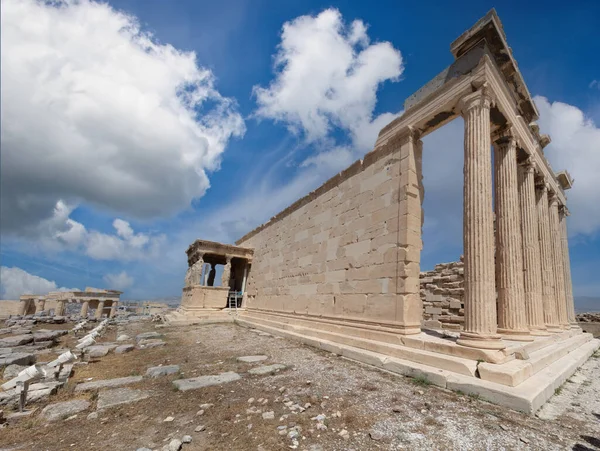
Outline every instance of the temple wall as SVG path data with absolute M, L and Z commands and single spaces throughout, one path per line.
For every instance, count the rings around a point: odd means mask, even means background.
M 227 303 L 227 297 L 230 290 L 226 287 L 212 287 L 196 285 L 191 287 L 184 287 L 183 292 L 181 306 L 182 310 L 209 309 L 222 309 L 226 307 Z
M 464 322 L 464 265 L 462 261 L 446 263 L 436 265 L 433 271 L 424 272 L 420 273 L 420 292 L 423 303 L 423 315 L 425 327 L 457 329 L 462 329 Z
M 420 318 L 421 306 L 418 291 L 419 261 L 421 245 L 421 212 L 420 155 L 416 155 L 414 142 L 404 136 L 366 155 L 364 160 L 358 161 L 316 190 L 237 242 L 241 246 L 254 248 L 254 255 L 246 292 L 248 309 L 319 316 L 389 324 L 407 324 L 407 315 Z

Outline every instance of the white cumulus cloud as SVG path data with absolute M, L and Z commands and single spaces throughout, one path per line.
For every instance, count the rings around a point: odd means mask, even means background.
M 168 44 L 159 43 L 141 28 L 136 18 L 113 9 L 110 5 L 89 0 L 3 0 L 1 20 L 1 148 L 1 222 L 3 233 L 24 234 L 51 216 L 59 198 L 70 205 L 83 202 L 132 218 L 150 218 L 173 214 L 189 206 L 192 199 L 202 196 L 209 185 L 207 173 L 218 169 L 221 156 L 230 138 L 243 135 L 245 128 L 234 101 L 221 95 L 215 88 L 215 78 L 210 70 L 199 66 L 194 53 L 179 50 Z
M 58 287 L 56 283 L 39 276 L 33 275 L 22 269 L 17 267 L 10 267 L 2 266 L 0 269 L 0 299 L 10 299 L 15 300 L 24 294 L 45 294 L 50 291 L 80 291 L 76 288 L 70 288 Z
M 568 199 L 568 206 L 572 214 L 568 220 L 569 231 L 571 235 L 581 234 L 590 236 L 597 235 L 600 230 L 600 186 L 597 181 L 600 173 L 600 128 L 578 108 L 572 105 L 556 101 L 551 103 L 546 97 L 536 96 L 535 101 L 540 113 L 540 118 L 539 122 L 541 130 L 551 136 L 552 141 L 544 150 L 546 155 L 555 171 L 567 169 L 575 181 L 572 189 L 566 192 Z
M 107 289 L 115 289 L 121 291 L 123 291 L 133 285 L 134 280 L 126 271 L 122 271 L 122 272 L 114 274 L 107 274 L 102 278 L 107 284 Z
M 55 206 L 51 217 L 42 221 L 35 229 L 36 241 L 28 244 L 29 247 L 46 253 L 51 252 L 72 251 L 84 254 L 96 260 L 131 261 L 157 257 L 161 251 L 161 247 L 166 241 L 165 234 L 156 234 L 135 232 L 128 221 L 117 218 L 113 222 L 114 233 L 105 233 L 95 230 L 88 230 L 85 225 L 70 218 L 73 208 L 60 199 Z
M 282 122 L 294 133 L 302 135 L 308 142 L 320 142 L 325 151 L 333 154 L 306 160 L 309 164 L 328 163 L 339 158 L 344 162 L 360 153 L 370 150 L 380 129 L 394 118 L 394 114 L 386 113 L 373 119 L 379 85 L 388 80 L 396 81 L 403 72 L 402 55 L 388 42 L 371 43 L 367 33 L 367 27 L 360 19 L 348 24 L 344 23 L 341 13 L 336 9 L 328 9 L 315 16 L 302 16 L 284 24 L 277 53 L 274 57 L 275 79 L 266 87 L 255 86 L 253 90 L 259 105 L 255 116 Z M 341 147 L 334 144 L 332 135 L 336 128 L 348 133 L 352 147 Z

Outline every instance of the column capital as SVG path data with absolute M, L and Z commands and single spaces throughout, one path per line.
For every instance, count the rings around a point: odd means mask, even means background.
M 562 204 L 559 204 L 559 213 L 565 217 L 566 217 L 570 216 L 570 212 L 567 206 Z
M 484 108 L 489 109 L 494 103 L 494 99 L 488 86 L 485 82 L 484 84 L 475 91 L 465 96 L 460 99 L 457 105 L 459 110 L 464 114 L 469 110 L 473 108 Z
M 498 146 L 515 145 L 516 147 L 520 147 L 520 143 L 516 136 L 515 130 L 509 122 L 506 125 L 498 129 L 493 133 L 491 137 L 493 144 Z
M 550 206 L 554 206 L 554 205 L 558 206 L 558 198 L 556 192 L 549 187 L 548 188 L 548 198 Z
M 534 160 L 530 157 L 518 164 L 525 170 L 526 173 L 533 173 L 535 174 L 537 170 L 537 165 Z

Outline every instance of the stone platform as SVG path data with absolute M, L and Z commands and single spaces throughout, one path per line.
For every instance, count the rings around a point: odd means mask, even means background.
M 193 311 L 176 311 L 168 313 L 165 318 L 168 324 L 180 326 L 189 325 L 194 325 L 218 323 L 233 322 L 235 310 L 230 311 L 229 309 L 197 309 Z M 242 312 L 244 309 L 237 309 L 238 312 Z
M 501 351 L 481 350 L 458 345 L 452 334 L 443 334 L 433 331 L 425 331 L 419 334 L 406 336 L 395 333 L 382 327 L 369 327 L 365 325 L 351 325 L 340 321 L 303 318 L 292 315 L 247 311 L 235 318 L 237 324 L 298 340 L 306 344 L 395 373 L 407 376 L 425 378 L 434 385 L 479 396 L 497 404 L 528 413 L 533 413 L 554 394 L 554 390 L 564 383 L 600 346 L 600 341 L 578 329 L 567 330 L 528 342 L 506 342 L 508 347 Z

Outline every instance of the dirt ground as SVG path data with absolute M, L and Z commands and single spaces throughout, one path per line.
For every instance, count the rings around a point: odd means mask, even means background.
M 141 332 L 156 331 L 163 334 L 167 345 L 160 348 L 135 350 L 127 354 L 110 354 L 87 365 L 77 366 L 69 384 L 48 402 L 36 405 L 38 411 L 30 418 L 0 430 L 0 448 L 26 450 L 135 450 L 142 447 L 159 450 L 172 439 L 190 435 L 193 442 L 183 445 L 183 450 L 288 450 L 294 443 L 287 433 L 295 426 L 299 450 L 369 450 L 373 449 L 466 450 L 596 450 L 600 449 L 600 412 L 590 398 L 600 393 L 600 355 L 596 354 L 548 404 L 558 406 L 540 418 L 519 413 L 470 397 L 428 385 L 426 381 L 399 377 L 295 342 L 231 324 L 156 328 L 154 323 L 142 322 L 120 327 L 118 332 L 134 337 Z M 180 373 L 127 386 L 151 391 L 152 397 L 98 412 L 98 418 L 88 420 L 86 415 L 95 410 L 96 392 L 73 395 L 76 383 L 89 378 L 95 380 L 145 374 L 147 368 L 161 364 L 180 364 Z M 89 399 L 93 407 L 73 418 L 48 424 L 38 416 L 45 404 L 76 398 Z M 171 382 L 175 379 L 218 374 L 227 371 L 237 372 L 243 377 L 237 381 L 185 392 L 178 391 Z M 250 368 L 274 363 L 285 364 L 287 369 L 261 376 L 247 373 Z M 267 354 L 268 360 L 251 364 L 237 362 L 236 357 Z M 116 339 L 117 327 L 113 325 L 101 342 L 111 342 Z M 318 420 L 311 419 L 324 413 L 326 430 L 317 429 Z M 290 410 L 286 403 L 309 407 L 303 412 Z M 274 411 L 274 419 L 263 419 L 262 412 Z M 214 404 L 200 416 L 201 404 Z M 62 339 L 67 346 L 74 340 L 71 336 Z M 195 432 L 198 425 L 205 425 L 205 431 Z M 175 417 L 171 423 L 163 421 L 170 416 Z

